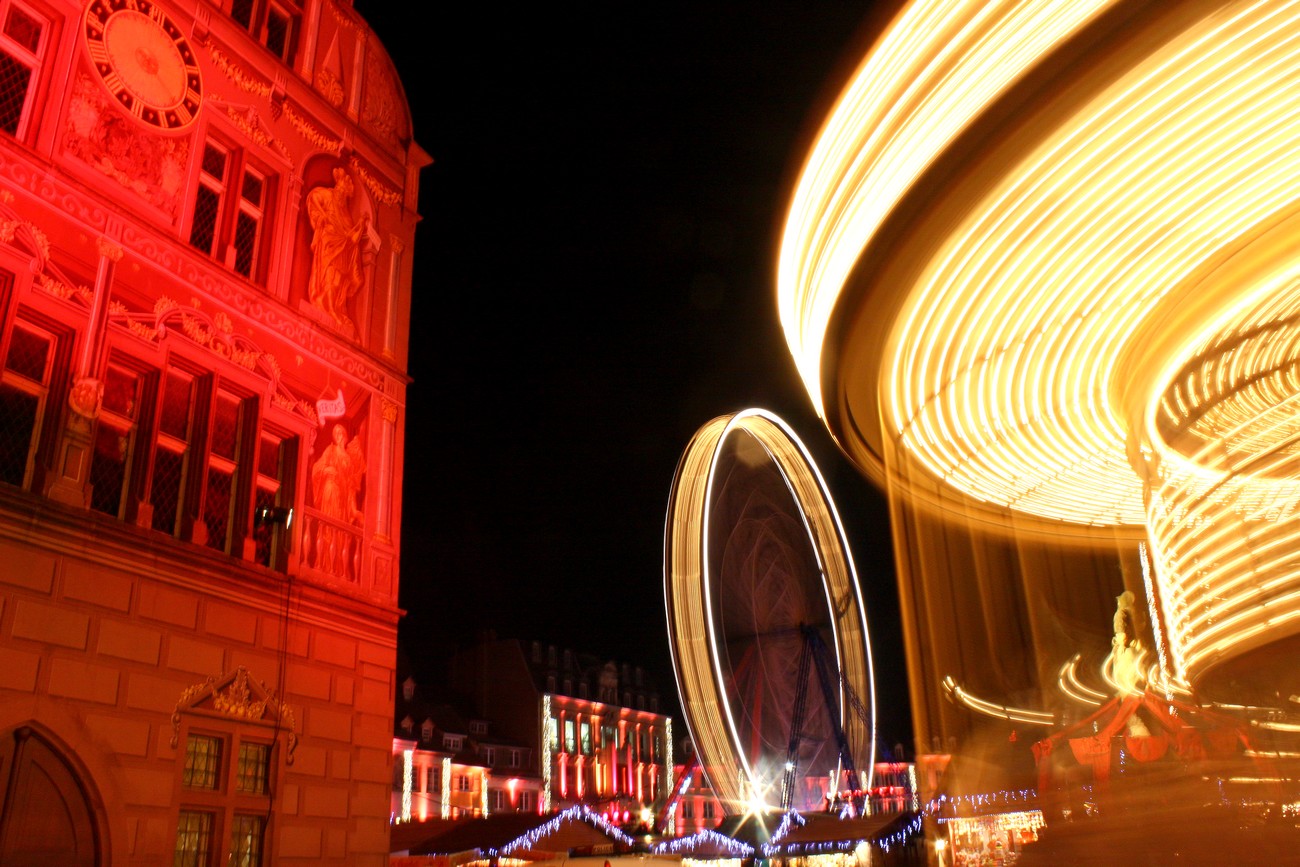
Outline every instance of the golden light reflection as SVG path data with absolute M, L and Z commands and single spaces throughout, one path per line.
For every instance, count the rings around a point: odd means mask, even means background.
M 1300 11 L 1282 2 L 1139 4 L 950 1 L 909 3 L 879 39 L 826 122 L 800 176 L 782 238 L 777 295 L 788 342 L 812 400 L 850 455 L 881 470 L 887 440 L 939 484 L 996 513 L 1020 513 L 1080 534 L 1091 528 L 1145 527 L 1151 544 L 1150 593 L 1159 607 L 1157 650 L 1172 679 L 1195 684 L 1224 661 L 1300 632 L 1300 318 L 1300 152 L 1295 145 L 1300 106 Z M 869 356 L 871 376 L 854 380 L 844 365 Z

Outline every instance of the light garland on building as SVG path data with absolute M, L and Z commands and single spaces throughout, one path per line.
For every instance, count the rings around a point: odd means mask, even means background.
M 401 799 L 401 820 L 409 822 L 411 817 L 413 782 L 413 750 L 404 750 L 402 754 L 403 770 L 403 787 Z
M 752 857 L 756 851 L 752 846 L 711 829 L 704 829 L 694 834 L 660 842 L 652 847 L 653 854 L 679 854 L 703 845 L 717 845 L 728 855 L 740 858 Z
M 663 788 L 665 796 L 670 794 L 672 785 L 671 776 L 674 768 L 673 737 L 672 717 L 665 717 L 664 727 L 665 747 L 665 762 L 664 767 L 666 772 L 663 776 Z
M 1038 799 L 1036 789 L 1027 788 L 1018 790 L 1002 790 L 997 792 L 955 796 L 941 795 L 932 799 L 926 804 L 924 812 L 936 817 L 938 821 L 943 822 L 956 817 L 956 813 L 963 808 L 970 809 L 1000 808 L 1013 805 L 1024 804 Z
M 622 845 L 629 846 L 634 844 L 634 839 L 584 804 L 579 804 L 562 811 L 544 823 L 496 849 L 489 848 L 483 851 L 494 857 L 506 855 L 518 850 L 530 850 L 545 837 L 556 832 L 564 823 L 576 819 L 587 822 Z
M 767 845 L 774 845 L 779 844 L 795 827 L 802 827 L 808 822 L 798 811 L 792 810 L 785 813 L 780 824 L 775 832 L 771 836 Z
M 864 846 L 888 852 L 892 847 L 905 844 L 910 838 L 920 833 L 922 828 L 922 818 L 919 814 L 912 817 L 902 828 L 882 838 L 851 840 L 812 841 L 805 843 L 781 843 L 775 833 L 770 841 L 761 847 L 765 857 L 808 855 L 842 853 L 856 850 Z M 796 815 L 793 811 L 787 814 L 787 818 Z
M 442 793 L 441 806 L 441 817 L 444 819 L 450 818 L 451 807 L 450 805 L 452 772 L 451 757 L 445 757 L 442 759 L 441 780 Z
M 558 733 L 556 722 L 552 717 L 551 694 L 544 694 L 542 699 L 541 722 L 541 732 L 542 754 L 541 762 L 542 784 L 539 800 L 539 812 L 544 814 L 550 811 L 551 803 L 552 771 L 552 746 L 553 739 Z

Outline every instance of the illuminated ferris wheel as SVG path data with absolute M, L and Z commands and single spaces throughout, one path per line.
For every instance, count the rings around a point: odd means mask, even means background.
M 758 408 L 710 420 L 695 434 L 679 464 L 670 499 L 666 531 L 665 584 L 670 645 L 686 720 L 712 787 L 729 810 L 767 804 L 804 808 L 821 805 L 828 792 L 869 787 L 874 749 L 874 686 L 865 612 L 850 553 L 836 510 L 816 467 L 802 443 L 781 419 Z

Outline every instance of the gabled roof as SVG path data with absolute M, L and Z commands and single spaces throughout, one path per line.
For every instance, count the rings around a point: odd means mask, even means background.
M 540 850 L 565 851 L 575 846 L 613 843 L 630 846 L 632 839 L 585 806 L 577 806 L 553 815 L 542 816 L 531 813 L 498 813 L 486 818 L 465 820 L 410 849 L 411 854 L 454 855 L 460 853 L 491 850 L 499 853 L 522 852 L 535 848 Z

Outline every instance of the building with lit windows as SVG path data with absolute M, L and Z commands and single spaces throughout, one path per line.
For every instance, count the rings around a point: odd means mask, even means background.
M 479 818 L 503 812 L 539 813 L 541 782 L 529 746 L 498 733 L 490 720 L 467 716 L 450 703 L 429 701 L 413 677 L 406 677 L 397 690 L 393 747 L 393 778 L 391 816 L 394 822 L 425 822 L 442 819 Z
M 0 767 L 0 863 L 233 865 L 386 863 L 388 827 L 407 342 L 418 173 L 429 159 L 414 142 L 403 88 L 381 44 L 349 5 L 328 0 L 225 0 L 184 5 L 150 0 L 0 0 Z
M 487 638 L 453 656 L 451 683 L 467 697 L 476 713 L 494 720 L 500 732 L 528 746 L 541 777 L 538 811 L 549 812 L 584 803 L 618 825 L 652 823 L 655 806 L 667 798 L 672 782 L 672 718 L 659 713 L 659 694 L 643 669 L 536 642 Z

